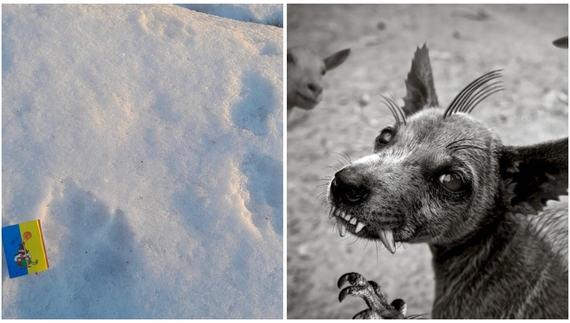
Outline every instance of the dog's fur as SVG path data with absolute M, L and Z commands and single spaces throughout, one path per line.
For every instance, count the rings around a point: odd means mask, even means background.
M 473 108 L 450 107 L 445 111 L 438 109 L 426 46 L 418 50 L 407 83 L 407 94 L 402 111 L 392 102 L 388 102 L 397 120 L 396 124 L 381 131 L 375 142 L 373 153 L 339 170 L 329 185 L 328 199 L 341 236 L 347 230 L 358 237 L 381 240 L 390 251 L 395 252 L 395 242 L 427 242 L 432 252 L 436 284 L 435 299 L 432 312 L 432 318 L 568 318 L 568 204 L 544 209 L 546 202 L 567 194 L 568 178 L 568 138 L 525 147 L 504 146 L 496 134 L 465 112 Z M 358 274 L 347 274 L 341 278 L 340 285 L 348 280 L 354 285 L 343 291 L 341 299 L 348 293 L 364 297 L 369 305 L 382 298 L 379 288 L 362 283 Z M 381 312 L 372 309 L 359 313 L 358 317 L 402 317 L 402 311 Z M 476 94 L 463 91 L 463 101 Z
M 350 53 L 350 49 L 345 49 L 331 55 L 323 60 L 308 48 L 301 46 L 295 46 L 287 49 L 287 116 L 291 113 L 294 107 L 298 107 L 305 110 L 312 110 L 322 99 L 322 78 L 326 73 L 342 64 L 348 57 Z

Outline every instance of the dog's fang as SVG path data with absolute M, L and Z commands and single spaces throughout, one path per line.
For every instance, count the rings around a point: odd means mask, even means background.
M 347 231 L 346 227 L 342 224 L 339 222 L 337 222 L 337 226 L 339 235 L 342 237 L 344 237 Z
M 393 237 L 393 233 L 391 229 L 379 229 L 377 232 L 384 246 L 393 254 L 395 253 L 396 249 L 395 242 Z
M 359 222 L 358 221 L 355 231 L 355 233 L 357 233 L 361 231 L 365 225 L 363 223 Z

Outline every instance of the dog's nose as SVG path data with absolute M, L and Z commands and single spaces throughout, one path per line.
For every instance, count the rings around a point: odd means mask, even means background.
M 350 167 L 347 167 L 336 173 L 334 178 L 331 183 L 331 193 L 336 200 L 341 203 L 357 204 L 362 202 L 367 199 L 370 194 L 370 191 L 365 182 L 365 177 L 362 173 L 355 169 Z

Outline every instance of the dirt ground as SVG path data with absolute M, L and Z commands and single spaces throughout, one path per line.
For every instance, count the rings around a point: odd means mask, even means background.
M 287 5 L 287 45 L 306 45 L 324 57 L 343 48 L 351 48 L 351 55 L 345 63 L 325 76 L 324 99 L 313 111 L 307 112 L 297 109 L 289 116 L 287 136 L 287 302 L 288 318 L 349 318 L 367 307 L 362 300 L 348 297 L 341 305 L 338 300 L 337 280 L 344 273 L 356 271 L 377 282 L 383 287 L 389 299 L 402 298 L 408 303 L 408 314 L 430 313 L 434 292 L 434 284 L 430 252 L 426 244 L 405 244 L 392 256 L 382 245 L 350 236 L 340 238 L 328 216 L 328 210 L 323 193 L 329 180 L 343 163 L 345 153 L 354 161 L 370 152 L 374 138 L 383 127 L 393 122 L 391 114 L 379 101 L 380 95 L 392 95 L 403 105 L 404 83 L 415 48 L 427 42 L 440 105 L 445 108 L 457 93 L 474 79 L 491 70 L 504 69 L 502 81 L 506 90 L 489 97 L 471 113 L 497 132 L 505 144 L 524 145 L 568 136 L 567 90 L 568 86 L 568 51 L 551 45 L 553 40 L 568 33 L 568 5 Z M 362 98 L 370 96 L 369 105 Z

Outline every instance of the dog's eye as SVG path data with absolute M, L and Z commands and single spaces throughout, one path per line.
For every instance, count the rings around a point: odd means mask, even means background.
M 390 142 L 393 137 L 393 132 L 391 128 L 385 128 L 376 139 L 376 145 L 385 145 L 389 142 Z
M 459 175 L 452 173 L 448 173 L 446 174 L 442 174 L 439 178 L 439 182 L 447 189 L 452 192 L 456 192 L 464 190 L 464 184 L 462 179 Z

